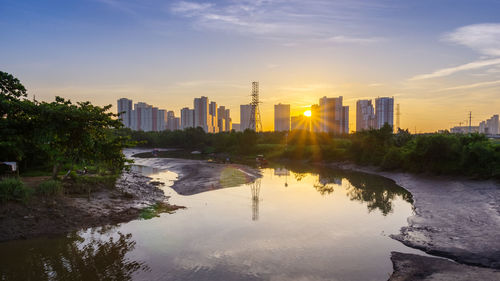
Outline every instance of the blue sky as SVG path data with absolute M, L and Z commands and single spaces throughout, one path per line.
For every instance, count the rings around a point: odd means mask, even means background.
M 449 127 L 465 120 L 469 110 L 473 111 L 474 121 L 478 122 L 500 112 L 500 1 L 488 0 L 462 1 L 458 0 L 388 1 L 327 0 L 183 1 L 134 0 L 36 1 L 0 0 L 0 69 L 16 75 L 38 99 L 51 100 L 56 94 L 76 100 L 89 100 L 98 104 L 115 104 L 117 98 L 126 97 L 151 103 L 178 112 L 181 107 L 191 106 L 194 96 L 206 95 L 233 110 L 233 121 L 238 121 L 239 105 L 248 101 L 251 81 L 261 81 L 262 109 L 265 129 L 272 129 L 273 103 L 290 103 L 295 111 L 299 112 L 323 96 L 342 96 L 351 108 L 351 128 L 355 128 L 354 107 L 356 99 L 394 95 L 402 110 L 402 126 L 428 131 Z

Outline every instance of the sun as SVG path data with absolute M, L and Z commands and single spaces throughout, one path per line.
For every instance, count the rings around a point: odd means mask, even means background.
M 311 117 L 311 110 L 306 110 L 303 114 L 308 117 Z

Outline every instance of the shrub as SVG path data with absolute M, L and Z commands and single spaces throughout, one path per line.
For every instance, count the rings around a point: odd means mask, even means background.
M 63 186 L 61 182 L 57 180 L 48 180 L 43 182 L 38 186 L 37 191 L 40 194 L 46 196 L 55 196 L 62 195 L 63 193 Z
M 8 201 L 17 201 L 26 203 L 32 194 L 34 190 L 24 185 L 24 184 L 20 179 L 16 178 L 8 178 L 0 181 L 0 203 L 4 203 Z
M 392 170 L 400 168 L 402 168 L 403 159 L 402 154 L 399 148 L 393 147 L 386 153 L 382 161 L 381 165 L 382 169 L 388 170 Z

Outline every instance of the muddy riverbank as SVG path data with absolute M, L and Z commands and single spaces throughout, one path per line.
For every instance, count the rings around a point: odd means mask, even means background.
M 142 209 L 157 202 L 166 202 L 167 198 L 159 188 L 149 183 L 150 178 L 134 172 L 124 172 L 121 177 L 117 180 L 115 188 L 96 188 L 96 191 L 92 192 L 89 200 L 88 195 L 78 195 L 51 197 L 35 197 L 26 205 L 18 203 L 8 203 L 0 206 L 0 242 L 19 239 L 27 239 L 42 236 L 53 236 L 91 227 L 127 222 L 138 218 Z M 169 209 L 174 210 L 179 206 L 171 205 Z
M 500 240 L 497 236 L 500 232 L 500 187 L 497 181 L 477 181 L 460 178 L 428 176 L 403 173 L 384 172 L 374 168 L 368 168 L 347 164 L 332 164 L 333 167 L 370 173 L 374 173 L 392 179 L 399 185 L 411 192 L 414 200 L 415 214 L 408 218 L 408 226 L 402 228 L 400 233 L 390 236 L 410 247 L 420 249 L 429 254 L 449 258 L 463 264 L 500 269 Z M 392 258 L 395 263 L 395 274 L 400 267 L 396 266 L 402 256 L 397 253 Z M 429 262 L 424 259 L 414 259 L 411 264 L 417 266 L 415 264 Z M 454 280 L 450 274 L 446 280 Z M 464 267 L 466 271 L 472 267 Z
M 245 165 L 237 164 L 221 164 L 205 161 L 207 160 L 195 160 L 175 158 L 134 158 L 135 164 L 161 169 L 165 169 L 177 173 L 178 177 L 174 182 L 171 188 L 175 190 L 178 194 L 185 195 L 191 195 L 199 193 L 222 188 L 233 187 L 252 182 L 261 176 L 259 170 Z

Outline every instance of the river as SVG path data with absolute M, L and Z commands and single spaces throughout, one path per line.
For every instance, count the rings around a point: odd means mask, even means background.
M 387 179 L 371 175 L 305 166 L 265 168 L 261 170 L 263 177 L 250 184 L 210 191 L 187 196 L 179 195 L 169 187 L 178 176 L 171 171 L 143 166 L 134 166 L 135 170 L 167 184 L 161 187 L 170 198 L 169 203 L 188 207 L 171 214 L 163 214 L 150 220 L 137 220 L 122 224 L 84 230 L 59 237 L 14 241 L 0 244 L 2 268 L 9 271 L 0 273 L 0 280 L 266 280 L 386 280 L 392 272 L 390 251 L 422 254 L 422 252 L 405 246 L 389 237 L 407 224 L 407 219 L 412 213 L 412 199 L 409 192 Z

